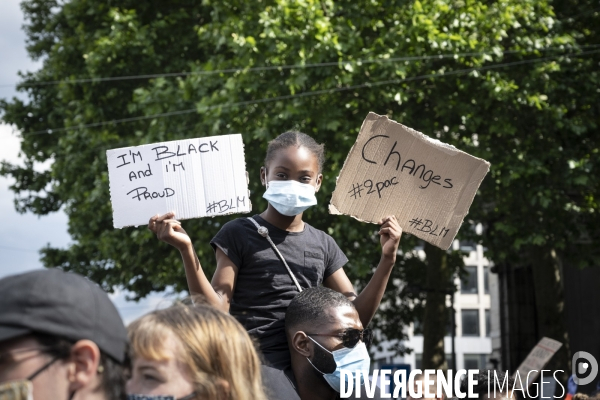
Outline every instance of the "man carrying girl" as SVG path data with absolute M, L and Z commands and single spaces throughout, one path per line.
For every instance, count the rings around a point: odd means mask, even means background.
M 191 240 L 173 213 L 152 217 L 148 226 L 160 239 L 176 247 L 181 252 L 190 293 L 203 295 L 213 307 L 229 312 L 257 339 L 266 362 L 273 367 L 284 368 L 290 365 L 290 356 L 284 328 L 285 314 L 288 305 L 302 289 L 322 285 L 345 295 L 351 300 L 358 312 L 362 325 L 367 327 L 378 308 L 394 264 L 402 230 L 395 217 L 389 216 L 381 219 L 379 232 L 382 255 L 373 277 L 360 294 L 356 294 L 352 284 L 343 269 L 348 260 L 333 238 L 324 232 L 313 227 L 302 219 L 304 210 L 318 203 L 315 195 L 320 189 L 323 177 L 321 173 L 324 161 L 324 146 L 302 132 L 291 131 L 282 134 L 270 142 L 261 172 L 261 181 L 266 190 L 263 196 L 269 203 L 265 211 L 250 218 L 238 218 L 225 224 L 210 243 L 215 251 L 217 266 L 211 282 L 207 279 L 194 250 Z

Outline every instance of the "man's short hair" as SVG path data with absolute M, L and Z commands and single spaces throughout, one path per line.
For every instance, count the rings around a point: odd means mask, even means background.
M 331 308 L 344 307 L 354 307 L 353 303 L 343 294 L 324 287 L 312 287 L 304 290 L 295 297 L 288 306 L 285 317 L 285 328 L 286 332 L 309 323 L 313 325 L 326 321 L 326 315 L 325 311 Z

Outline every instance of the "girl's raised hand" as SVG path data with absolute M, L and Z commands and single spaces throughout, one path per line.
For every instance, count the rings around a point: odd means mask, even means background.
M 395 216 L 391 215 L 384 218 L 378 222 L 381 226 L 379 233 L 380 235 L 380 241 L 382 248 L 382 256 L 388 259 L 395 261 L 402 231 Z
M 175 215 L 172 211 L 161 216 L 157 215 L 150 218 L 148 226 L 148 229 L 155 233 L 158 239 L 171 245 L 181 251 L 192 244 L 190 238 L 186 232 L 182 227 L 180 222 L 174 219 Z

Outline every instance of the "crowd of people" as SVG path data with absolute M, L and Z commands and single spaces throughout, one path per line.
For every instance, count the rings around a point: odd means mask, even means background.
M 142 316 L 125 328 L 118 312 L 106 293 L 84 277 L 52 268 L 10 276 L 0 280 L 0 382 L 0 399 L 30 399 L 41 400 L 68 399 L 131 400 L 186 399 L 238 399 L 242 400 L 291 399 L 331 399 L 337 396 L 341 367 L 330 354 L 348 349 L 360 348 L 367 368 L 370 360 L 364 344 L 371 339 L 370 331 L 363 328 L 357 310 L 344 294 L 322 287 L 306 288 L 292 300 L 285 315 L 285 334 L 290 344 L 291 364 L 283 369 L 270 366 L 262 357 L 250 335 L 234 317 L 214 307 L 201 298 L 191 298 Z M 319 343 L 315 338 L 324 335 Z
M 95 284 L 81 276 L 56 269 L 49 269 L 10 276 L 0 280 L 0 376 L 0 400 L 53 400 L 57 399 L 92 400 L 196 400 L 338 399 L 341 369 L 369 369 L 370 361 L 367 349 L 373 334 L 363 327 L 356 307 L 345 295 L 321 286 L 305 289 L 290 302 L 285 314 L 284 328 L 289 347 L 291 364 L 284 368 L 270 366 L 261 355 L 250 335 L 234 317 L 210 305 L 202 298 L 190 298 L 144 315 L 125 328 L 118 312 L 106 293 Z M 352 361 L 361 360 L 358 364 L 350 365 L 339 362 L 351 352 L 357 353 Z
M 394 215 L 380 220 L 381 259 L 369 283 L 357 295 L 343 268 L 348 260 L 333 238 L 303 221 L 303 211 L 317 203 L 316 196 L 323 179 L 324 148 L 307 135 L 299 132 L 286 132 L 269 143 L 261 175 L 268 207 L 261 214 L 233 220 L 223 226 L 211 242 L 216 256 L 216 270 L 210 282 L 205 275 L 190 239 L 173 213 L 151 217 L 148 228 L 160 239 L 174 246 L 181 254 L 191 298 L 142 316 L 126 328 L 107 294 L 98 286 L 82 276 L 57 269 L 42 270 L 10 276 L 0 280 L 0 400 L 96 400 L 237 400 L 295 399 L 326 400 L 340 398 L 341 371 L 369 370 L 370 364 L 368 349 L 374 333 L 367 327 L 378 308 L 396 259 L 401 231 Z
M 80 276 L 58 270 L 39 271 L 5 278 L 0 283 L 0 382 L 4 382 L 0 393 L 34 393 L 36 399 L 121 399 L 128 395 L 131 399 L 161 398 L 151 396 L 169 396 L 174 399 L 329 399 L 337 396 L 344 359 L 359 360 L 357 367 L 369 367 L 368 345 L 373 335 L 367 327 L 378 308 L 396 258 L 401 230 L 394 216 L 380 220 L 381 259 L 371 280 L 358 295 L 343 269 L 348 260 L 333 238 L 303 221 L 303 211 L 317 203 L 316 195 L 323 180 L 324 147 L 306 134 L 290 130 L 269 143 L 260 176 L 268 206 L 261 214 L 233 220 L 223 226 L 211 242 L 216 255 L 216 270 L 211 281 L 207 279 L 189 237 L 173 213 L 152 217 L 148 227 L 161 240 L 173 245 L 181 254 L 192 300 L 144 315 L 125 329 L 116 310 L 105 293 L 97 286 Z

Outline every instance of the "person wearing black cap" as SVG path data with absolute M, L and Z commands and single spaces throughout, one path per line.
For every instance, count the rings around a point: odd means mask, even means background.
M 44 400 L 121 400 L 126 398 L 125 390 L 126 368 L 128 363 L 127 350 L 127 332 L 116 308 L 102 289 L 82 276 L 56 269 L 29 272 L 0 279 L 0 398 Z

